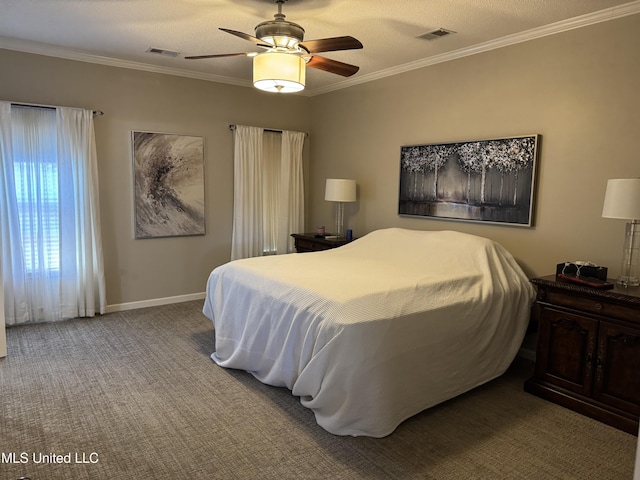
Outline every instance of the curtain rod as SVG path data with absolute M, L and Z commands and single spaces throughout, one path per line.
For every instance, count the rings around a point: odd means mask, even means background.
M 283 133 L 283 130 L 271 129 L 264 128 L 263 130 L 267 132 L 276 133 Z M 236 125 L 234 124 L 230 124 L 229 127 L 230 130 L 233 131 L 236 129 Z M 305 136 L 308 136 L 308 133 L 304 132 Z
M 16 102 L 10 102 L 11 104 L 12 105 L 30 107 L 42 108 L 49 109 L 55 109 L 59 108 L 59 107 L 51 105 L 37 104 L 32 103 Z M 103 116 L 104 112 L 100 110 L 93 110 L 92 112 L 94 116 Z

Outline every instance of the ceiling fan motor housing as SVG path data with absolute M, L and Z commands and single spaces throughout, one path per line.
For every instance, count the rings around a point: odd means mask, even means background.
M 287 49 L 296 49 L 298 44 L 303 40 L 305 31 L 301 26 L 295 23 L 280 19 L 262 22 L 255 27 L 255 31 L 256 37 L 277 47 Z

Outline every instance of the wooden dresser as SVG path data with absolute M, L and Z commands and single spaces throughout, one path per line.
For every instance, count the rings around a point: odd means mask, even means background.
M 553 275 L 534 279 L 531 282 L 537 286 L 537 308 L 539 315 L 539 328 L 535 369 L 533 377 L 524 382 L 526 391 L 635 435 L 638 435 L 638 420 L 640 413 L 640 289 L 636 287 L 625 288 L 617 286 L 613 289 L 603 290 L 560 281 Z
M 321 237 L 317 237 L 312 233 L 305 233 L 301 234 L 294 234 L 290 235 L 295 239 L 295 244 L 296 252 L 300 253 L 327 250 L 332 248 L 336 248 L 352 241 L 345 238 L 333 239 Z

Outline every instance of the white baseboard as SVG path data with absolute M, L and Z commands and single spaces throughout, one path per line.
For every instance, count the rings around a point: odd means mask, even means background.
M 204 299 L 207 294 L 204 292 L 191 294 L 168 297 L 132 302 L 111 305 L 107 305 L 106 309 L 106 313 L 110 313 L 115 312 L 131 310 L 142 308 L 171 304 Z

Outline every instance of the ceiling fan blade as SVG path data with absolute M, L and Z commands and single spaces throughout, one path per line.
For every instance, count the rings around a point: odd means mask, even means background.
M 307 66 L 343 76 L 348 77 L 353 75 L 359 71 L 359 67 L 323 57 L 314 55 L 310 59 L 307 63 Z
M 228 54 L 217 54 L 207 55 L 193 56 L 189 56 L 183 57 L 186 59 L 197 59 L 218 58 L 224 57 L 243 56 L 250 56 L 255 54 L 253 53 L 232 53 Z
M 222 28 L 218 29 L 225 32 L 239 37 L 243 39 L 251 42 L 261 47 L 268 48 L 273 48 L 274 46 L 255 37 L 251 35 L 241 32 L 233 30 Z
M 313 40 L 308 40 L 301 43 L 299 45 L 310 53 L 334 51 L 342 50 L 359 49 L 363 48 L 362 43 L 353 37 L 349 36 L 340 36 L 342 37 L 337 37 Z

